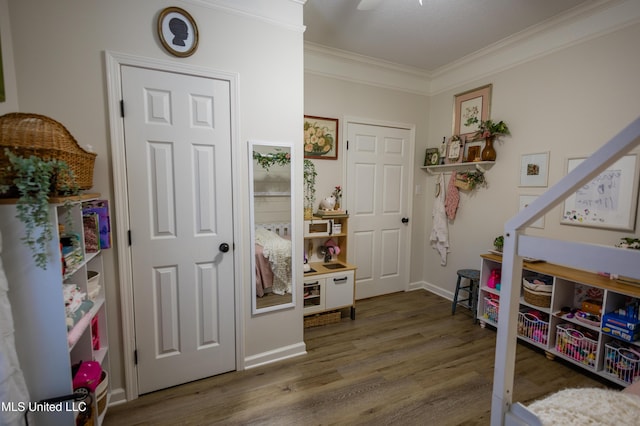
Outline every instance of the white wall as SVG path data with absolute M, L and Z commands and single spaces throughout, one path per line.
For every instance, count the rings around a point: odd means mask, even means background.
M 301 118 L 303 114 L 303 65 L 302 4 L 293 0 L 191 1 L 144 0 L 132 2 L 127 0 L 96 1 L 70 0 L 22 0 L 9 3 L 14 62 L 10 58 L 5 66 L 15 67 L 20 111 L 47 115 L 63 123 L 81 144 L 91 144 L 98 154 L 94 175 L 94 189 L 113 200 L 104 51 L 108 51 L 186 63 L 221 71 L 235 73 L 239 76 L 237 114 L 239 134 L 235 136 L 237 158 L 233 159 L 240 189 L 236 195 L 240 209 L 235 216 L 241 223 L 242 234 L 236 236 L 235 246 L 240 252 L 241 265 L 249 265 L 249 235 L 247 161 L 247 139 L 301 142 Z M 250 268 L 242 268 L 242 281 L 236 283 L 243 291 L 239 305 L 242 316 L 242 359 L 258 356 L 285 347 L 300 345 L 303 349 L 302 290 L 297 308 L 253 317 L 251 313 Z M 156 37 L 156 19 L 159 11 L 168 6 L 182 6 L 193 16 L 199 26 L 200 38 L 198 51 L 189 58 L 179 59 L 166 54 Z M 105 254 L 105 285 L 107 289 L 112 375 L 111 388 L 122 391 L 124 385 L 123 358 L 132 354 L 122 354 L 121 311 L 115 248 Z M 7 0 L 0 0 L 1 24 L 5 23 Z M 301 230 L 302 202 L 300 198 L 296 210 L 301 213 L 294 218 Z M 257 9 L 270 16 L 262 20 L 252 12 Z M 302 144 L 298 143 L 294 155 L 302 155 Z M 296 191 L 302 193 L 302 179 L 298 179 Z M 242 13 L 233 12 L 235 7 L 242 8 Z M 6 39 L 3 27 L 2 42 Z M 301 283 L 302 272 L 296 281 Z M 10 106 L 17 109 L 17 101 Z
M 424 163 L 424 147 L 427 140 L 427 118 L 429 114 L 429 100 L 425 95 L 367 85 L 319 75 L 306 71 L 305 76 L 304 114 L 340 119 L 339 147 L 340 152 L 337 160 L 313 160 L 318 174 L 316 181 L 316 209 L 320 200 L 330 195 L 336 185 L 343 185 L 343 200 L 348 204 L 348 200 L 344 196 L 346 192 L 346 184 L 344 180 L 345 138 L 344 133 L 345 117 L 356 117 L 371 120 L 415 125 L 416 130 L 414 183 L 422 186 L 421 191 L 425 193 L 424 172 L 417 168 Z M 425 229 L 426 200 L 423 195 L 414 196 L 413 211 L 411 216 L 413 236 L 424 235 Z M 421 237 L 412 238 L 412 253 L 410 282 L 423 280 L 422 260 L 419 254 L 423 248 Z M 413 188 L 408 193 L 413 194 Z

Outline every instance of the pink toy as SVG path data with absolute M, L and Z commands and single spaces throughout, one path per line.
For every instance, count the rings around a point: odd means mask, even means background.
M 81 362 L 77 372 L 76 373 L 73 378 L 73 386 L 74 390 L 81 388 L 87 388 L 90 392 L 94 392 L 101 379 L 102 369 L 99 363 L 90 361 L 91 362 Z

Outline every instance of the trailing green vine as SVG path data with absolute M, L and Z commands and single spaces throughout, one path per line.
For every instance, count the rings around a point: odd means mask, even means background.
M 13 183 L 19 194 L 19 198 L 16 204 L 17 217 L 25 226 L 25 234 L 21 239 L 32 251 L 36 265 L 45 270 L 48 259 L 48 245 L 53 237 L 54 225 L 49 216 L 49 198 L 50 194 L 65 196 L 77 195 L 78 191 L 73 172 L 65 161 L 54 159 L 46 160 L 35 156 L 23 157 L 5 149 L 5 153 L 10 161 L 9 171 L 14 172 L 15 176 Z M 9 188 L 0 188 L 1 193 L 7 192 Z
M 262 154 L 253 150 L 253 159 L 257 161 L 258 165 L 259 165 L 267 171 L 274 165 L 278 165 L 283 166 L 289 164 L 291 160 L 289 152 L 283 152 L 279 151 L 274 153 Z

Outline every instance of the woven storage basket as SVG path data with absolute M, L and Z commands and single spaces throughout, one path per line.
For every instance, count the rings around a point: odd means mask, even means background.
M 541 307 L 550 307 L 551 303 L 551 293 L 545 292 L 539 292 L 531 290 L 523 286 L 524 294 L 524 298 L 525 302 L 529 303 L 529 304 Z
M 10 163 L 4 152 L 6 147 L 15 154 L 25 157 L 33 155 L 46 160 L 55 159 L 66 162 L 69 167 L 74 174 L 78 188 L 84 191 L 93 187 L 93 171 L 96 154 L 82 149 L 67 129 L 60 123 L 46 116 L 24 113 L 10 113 L 0 117 L 0 184 L 12 186 L 15 175 L 5 171 Z
M 340 322 L 341 318 L 341 311 L 334 311 L 336 312 L 331 312 L 319 314 L 313 316 L 309 316 L 304 318 L 304 328 L 319 326 Z

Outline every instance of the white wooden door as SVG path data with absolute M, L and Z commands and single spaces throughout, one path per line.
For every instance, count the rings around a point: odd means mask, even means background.
M 406 290 L 408 283 L 407 243 L 409 224 L 409 179 L 411 155 L 411 131 L 407 129 L 351 123 L 347 124 L 348 149 L 347 154 L 347 193 L 349 218 L 349 239 L 350 257 L 358 267 L 356 277 L 356 299 L 361 299 Z
M 137 362 L 139 393 L 145 393 L 236 369 L 233 257 L 231 250 L 225 253 L 223 244 L 233 247 L 233 223 L 231 175 L 230 86 L 228 81 L 126 66 L 122 66 L 126 161 L 128 178 Z

